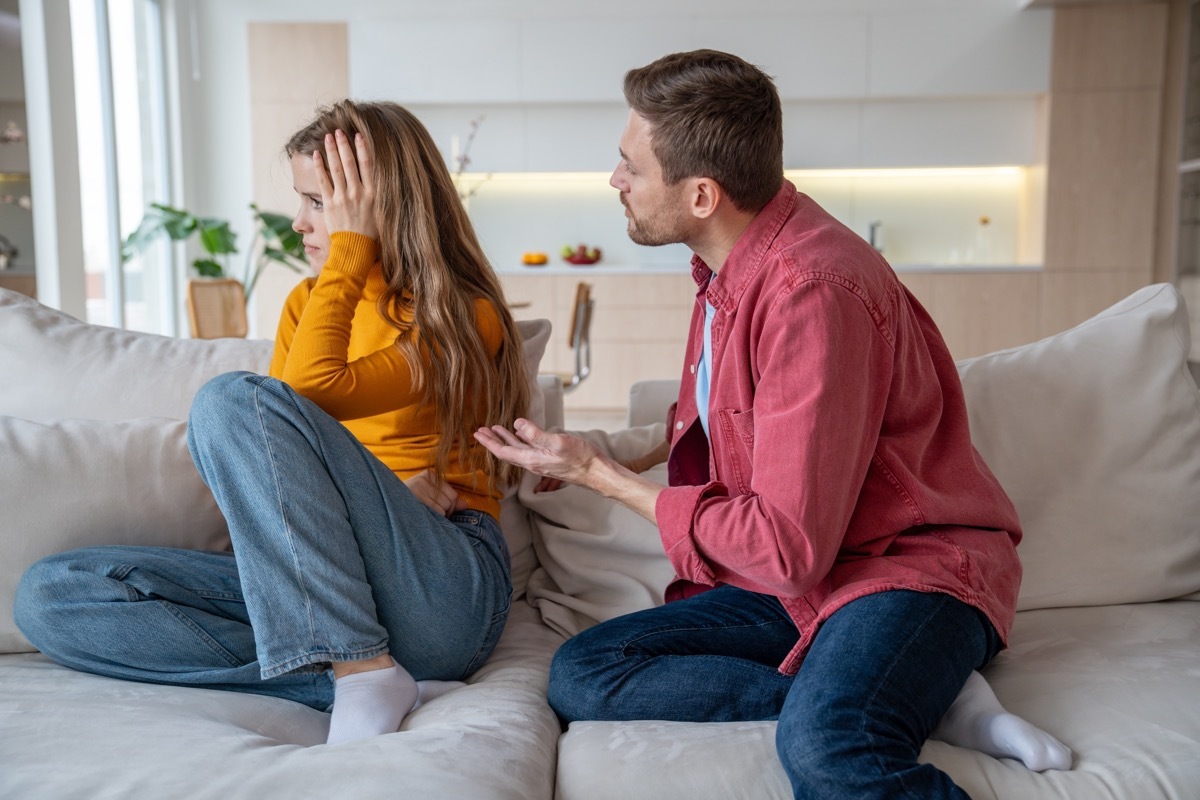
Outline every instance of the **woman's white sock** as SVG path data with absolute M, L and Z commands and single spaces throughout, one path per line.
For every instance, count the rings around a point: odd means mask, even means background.
M 1059 740 L 1003 708 L 986 680 L 977 671 L 973 673 L 931 737 L 950 744 L 979 751 L 998 758 L 1012 758 L 1022 761 L 1031 771 L 1070 770 L 1072 762 L 1072 751 Z
M 398 731 L 405 717 L 412 709 L 418 698 L 418 685 L 410 674 L 398 664 L 390 668 L 350 674 L 336 679 L 334 700 L 327 743 L 334 744 L 368 738 Z

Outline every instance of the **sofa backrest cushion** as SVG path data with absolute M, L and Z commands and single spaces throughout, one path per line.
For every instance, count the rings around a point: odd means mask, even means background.
M 1025 569 L 1017 609 L 1147 602 L 1176 597 L 1200 590 L 1200 395 L 1186 365 L 1190 341 L 1187 310 L 1178 291 L 1168 284 L 1145 287 L 1107 310 L 1069 330 L 1034 343 L 959 362 L 974 443 L 1016 505 L 1025 534 L 1017 550 Z
M 186 418 L 193 394 L 212 376 L 231 370 L 267 371 L 271 349 L 270 340 L 183 340 L 86 324 L 16 293 L 0 291 L 0 652 L 32 650 L 12 622 L 11 600 L 21 573 L 38 558 L 77 547 L 106 544 L 141 544 L 217 550 L 228 546 L 228 533 L 220 513 L 192 463 L 185 444 Z M 514 590 L 519 597 L 535 564 L 530 521 L 513 488 L 501 504 L 501 523 L 512 554 Z M 552 329 L 547 319 L 517 323 L 523 338 L 526 373 L 531 392 L 530 418 L 539 423 L 544 419 L 544 402 L 537 386 L 537 371 Z
M 229 539 L 225 522 L 207 486 L 201 480 L 188 453 L 185 421 L 151 417 L 118 421 L 77 419 L 43 423 L 11 417 L 0 417 L 0 556 L 0 653 L 34 650 L 15 628 L 12 611 L 15 590 L 23 570 L 44 556 L 76 548 L 103 544 L 145 545 L 214 550 L 228 549 Z
M 22 294 L 0 289 L 0 377 L 0 414 L 44 422 L 73 418 L 121 420 L 155 416 L 186 420 L 194 393 L 210 378 L 229 371 L 242 370 L 266 374 L 274 345 L 270 339 L 183 339 L 88 324 Z M 545 403 L 537 383 L 538 369 L 552 330 L 548 319 L 517 322 L 523 341 L 527 381 L 530 387 L 529 418 L 541 425 L 544 421 Z
M 71 418 L 122 420 L 155 417 L 186 420 L 193 396 L 206 381 L 220 373 L 238 370 L 266 373 L 273 348 L 270 340 L 219 339 L 215 340 L 181 339 L 88 324 L 16 292 L 0 291 L 0 414 L 44 423 Z

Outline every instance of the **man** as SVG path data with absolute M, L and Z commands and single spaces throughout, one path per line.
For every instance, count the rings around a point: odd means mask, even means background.
M 1021 536 L 1015 509 L 970 442 L 965 404 L 955 365 L 935 325 L 877 252 L 783 179 L 781 102 L 769 76 L 738 58 L 712 50 L 670 55 L 626 75 L 624 92 L 631 110 L 611 184 L 619 190 L 632 240 L 649 246 L 681 241 L 693 249 L 693 276 L 699 286 L 679 398 L 669 425 L 669 487 L 662 487 L 615 463 L 575 436 L 545 433 L 526 421 L 475 434 L 496 455 L 538 474 L 592 488 L 655 521 L 678 578 L 666 590 L 666 605 L 599 624 L 563 644 L 551 667 L 549 701 L 562 719 L 778 720 L 777 749 L 797 797 L 966 797 L 945 773 L 916 761 L 923 742 L 942 724 L 937 737 L 1000 756 L 1018 757 L 1033 769 L 1070 768 L 1070 751 L 1052 737 L 1003 711 L 978 671 L 1003 647 L 1014 616 L 1021 571 L 1015 548 Z

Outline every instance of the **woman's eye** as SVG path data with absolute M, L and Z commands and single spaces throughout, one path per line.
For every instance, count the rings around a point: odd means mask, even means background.
M 316 199 L 312 199 L 312 203 L 313 209 L 319 211 L 323 210 L 323 204 L 321 200 Z

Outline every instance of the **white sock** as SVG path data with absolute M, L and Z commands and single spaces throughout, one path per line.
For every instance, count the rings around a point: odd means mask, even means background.
M 327 743 L 334 744 L 368 738 L 398 731 L 406 715 L 411 711 L 418 696 L 417 684 L 409 673 L 398 664 L 390 668 L 350 674 L 336 679 L 334 700 Z
M 1072 762 L 1072 751 L 1057 739 L 1003 708 L 986 680 L 977 672 L 972 672 L 962 690 L 931 737 L 950 744 L 979 751 L 998 758 L 1013 758 L 1021 761 L 1032 771 L 1040 772 L 1051 769 L 1070 770 Z
M 443 681 L 430 679 L 417 682 L 418 696 L 413 710 L 447 693 L 467 685 L 466 683 L 459 681 Z

